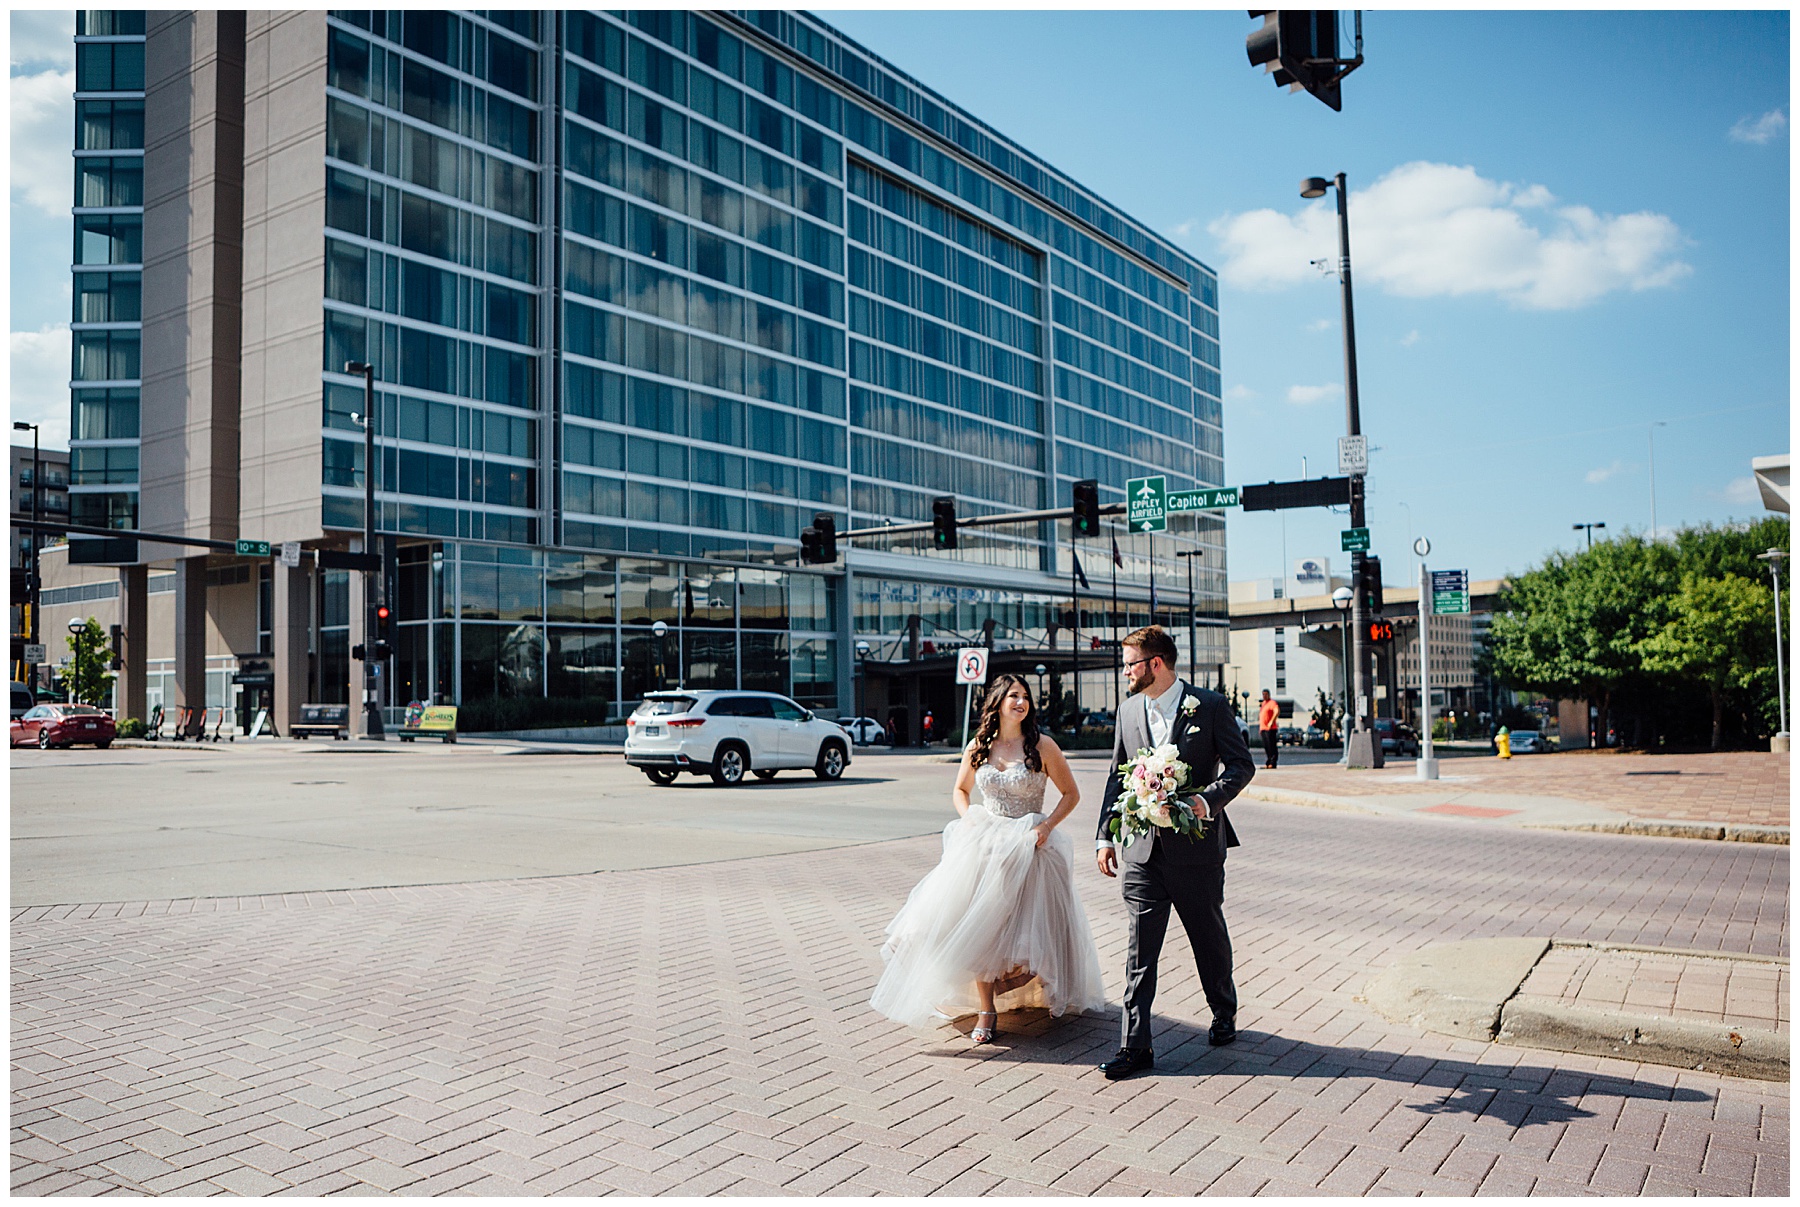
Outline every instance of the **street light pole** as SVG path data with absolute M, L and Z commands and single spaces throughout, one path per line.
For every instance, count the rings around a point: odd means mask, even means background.
M 1778 714 L 1780 729 L 1771 748 L 1785 753 L 1789 742 L 1788 721 L 1786 705 L 1784 657 L 1782 647 L 1781 611 L 1779 581 L 1779 565 L 1781 560 L 1788 556 L 1786 551 L 1773 548 L 1756 557 L 1769 563 L 1773 582 L 1776 641 L 1776 659 L 1778 678 Z
M 1591 550 L 1592 544 L 1592 531 L 1596 528 L 1604 529 L 1607 525 L 1603 522 L 1595 522 L 1591 523 L 1576 523 L 1572 525 L 1572 530 L 1586 530 L 1587 549 Z
M 13 425 L 15 430 L 31 430 L 33 439 L 32 512 L 34 527 L 29 535 L 30 545 L 28 593 L 30 615 L 27 636 L 30 644 L 37 644 L 39 639 L 40 583 L 40 549 L 42 538 L 40 531 L 34 526 L 41 523 L 42 472 L 39 442 L 39 425 L 16 420 Z M 28 681 L 34 695 L 37 689 L 37 664 L 29 664 Z
M 1654 429 L 1659 426 L 1667 426 L 1666 421 L 1652 421 L 1649 426 L 1648 432 L 1649 442 L 1649 478 L 1651 521 L 1650 542 L 1657 541 L 1656 493 L 1654 459 Z
M 377 666 L 374 651 L 379 636 L 376 620 L 380 575 L 364 569 L 364 643 L 363 686 L 366 718 L 364 737 L 374 740 L 385 740 L 379 700 Z M 365 383 L 364 427 L 364 500 L 365 506 L 363 552 L 365 556 L 375 554 L 375 418 L 374 366 L 370 363 L 347 362 L 344 369 L 346 373 L 363 375 Z
M 1339 243 L 1338 276 L 1340 280 L 1343 323 L 1347 435 L 1361 436 L 1355 340 L 1352 276 L 1345 173 L 1339 172 L 1333 178 L 1311 177 L 1301 183 L 1301 197 L 1311 199 L 1322 197 L 1328 189 L 1336 189 Z M 1363 554 L 1352 554 L 1353 595 L 1351 613 L 1352 627 L 1352 702 L 1356 748 L 1352 750 L 1352 734 L 1346 733 L 1345 762 L 1348 767 L 1372 767 L 1380 765 L 1380 747 L 1373 739 L 1367 711 L 1369 697 L 1366 637 L 1367 601 L 1362 581 Z M 1365 528 L 1365 478 L 1363 472 L 1350 474 L 1350 527 Z
M 1349 659 L 1349 628 L 1346 614 L 1355 593 L 1351 587 L 1339 587 L 1331 595 L 1333 606 L 1339 611 L 1342 652 L 1343 681 L 1341 687 L 1342 710 L 1339 727 L 1341 753 L 1340 764 L 1348 758 L 1348 741 L 1347 726 L 1349 715 L 1350 666 Z
M 1197 549 L 1177 552 L 1176 556 L 1187 561 L 1189 611 L 1190 682 L 1198 686 L 1196 599 L 1192 558 L 1202 556 L 1206 550 Z

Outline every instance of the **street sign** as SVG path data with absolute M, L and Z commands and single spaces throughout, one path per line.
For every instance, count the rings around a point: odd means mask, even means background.
M 1432 612 L 1438 615 L 1467 614 L 1471 611 L 1467 570 L 1430 571 L 1431 584 Z
M 1240 501 L 1239 487 L 1206 488 L 1168 493 L 1165 497 L 1165 512 L 1170 513 L 1182 513 L 1191 511 L 1238 506 Z
M 280 560 L 282 565 L 289 568 L 297 568 L 300 564 L 302 547 L 300 542 L 296 541 L 282 542 L 280 553 Z
M 1338 469 L 1341 474 L 1364 474 L 1367 469 L 1367 448 L 1366 437 L 1361 435 L 1347 436 L 1338 437 Z
M 1367 552 L 1370 547 L 1370 530 L 1366 527 L 1341 530 L 1341 552 Z
M 31 665 L 41 665 L 47 662 L 47 648 L 45 644 L 27 643 L 22 646 L 22 661 Z
M 956 682 L 966 684 L 980 684 L 986 681 L 989 650 L 984 647 L 966 647 L 958 651 L 956 670 Z
M 270 556 L 271 551 L 271 544 L 266 541 L 259 541 L 238 539 L 235 543 L 235 552 L 237 556 L 262 557 Z
M 1126 485 L 1128 530 L 1135 532 L 1161 531 L 1166 529 L 1166 476 L 1158 476 L 1129 479 Z

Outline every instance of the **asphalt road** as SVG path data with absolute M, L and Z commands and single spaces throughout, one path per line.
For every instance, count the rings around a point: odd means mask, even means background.
M 1239 801 L 1227 889 L 1241 1003 L 1238 1044 L 1210 1049 L 1207 1010 L 1184 944 L 1169 942 L 1156 1007 L 1154 1074 L 1110 1084 L 1093 1067 L 1117 1046 L 1116 1011 L 1059 1020 L 1009 1013 L 999 1043 L 975 1050 L 955 1027 L 912 1033 L 868 1011 L 884 926 L 936 856 L 952 767 L 901 754 L 858 759 L 853 782 L 655 789 L 608 757 L 508 754 L 499 748 L 338 748 L 16 753 L 13 764 L 14 900 L 87 902 L 16 910 L 11 930 L 13 1187 L 16 1193 L 803 1194 L 1786 1194 L 1789 1088 L 1605 1057 L 1566 1056 L 1446 1038 L 1382 1019 L 1362 999 L 1370 979 L 1400 954 L 1451 939 L 1527 935 L 1787 955 L 1787 847 L 1539 831 Z M 1076 877 L 1115 1003 L 1127 930 L 1116 884 L 1083 867 Z M 333 879 L 402 886 L 177 898 L 176 889 Z M 1094 796 L 1105 764 L 1086 760 L 1076 774 Z

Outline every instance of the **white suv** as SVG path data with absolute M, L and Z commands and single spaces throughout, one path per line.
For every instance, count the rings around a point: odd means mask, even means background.
M 766 781 L 783 769 L 812 769 L 820 779 L 838 779 L 851 761 L 846 732 L 834 722 L 816 716 L 787 697 L 764 691 L 664 691 L 648 693 L 629 719 L 624 761 L 642 770 L 655 783 L 669 785 L 680 771 L 710 775 L 717 785 L 738 785 L 747 771 Z

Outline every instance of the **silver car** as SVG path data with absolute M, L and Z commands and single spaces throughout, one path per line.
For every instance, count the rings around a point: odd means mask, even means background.
M 629 719 L 624 761 L 642 770 L 655 784 L 670 784 L 680 772 L 709 775 L 717 785 L 735 786 L 747 772 L 768 781 L 783 769 L 811 769 L 819 779 L 834 780 L 842 775 L 851 759 L 848 735 L 836 722 L 821 718 L 784 696 L 765 691 L 659 691 L 647 694 Z

